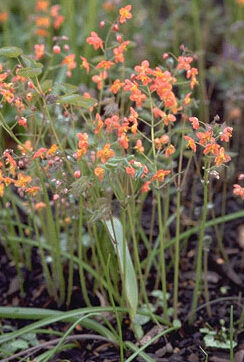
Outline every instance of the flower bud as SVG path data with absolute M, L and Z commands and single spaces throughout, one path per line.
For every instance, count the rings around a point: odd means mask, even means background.
M 80 171 L 78 170 L 74 172 L 74 176 L 77 180 L 80 176 Z
M 61 51 L 60 46 L 56 45 L 54 45 L 53 48 L 53 53 L 55 54 L 59 54 Z

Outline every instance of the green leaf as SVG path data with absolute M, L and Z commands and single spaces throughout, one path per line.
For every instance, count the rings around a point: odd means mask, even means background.
M 45 80 L 41 83 L 42 92 L 43 90 L 44 94 L 48 89 L 52 88 L 53 81 L 51 79 L 47 79 Z
M 27 333 L 34 333 L 36 329 L 42 328 L 44 326 L 61 321 L 69 322 L 73 323 L 84 314 L 91 313 L 102 313 L 105 311 L 113 312 L 113 307 L 93 307 L 81 308 L 67 312 L 51 310 L 39 308 L 29 308 L 7 307 L 0 307 L 0 317 L 15 319 L 29 319 L 38 320 L 38 321 L 24 327 L 15 331 L 10 333 L 6 333 L 0 336 L 0 344 L 2 344 L 10 341 L 21 336 L 21 337 Z M 86 317 L 81 323 L 84 327 L 95 331 L 113 341 L 117 339 L 114 334 L 100 323 L 91 319 Z
M 25 341 L 21 339 L 18 339 L 9 343 L 4 344 L 2 347 L 5 351 L 10 353 L 14 353 L 19 350 L 24 350 L 28 348 L 28 343 Z
M 42 73 L 42 68 L 40 67 L 36 68 L 26 67 L 27 68 L 20 69 L 18 73 L 20 75 L 24 77 L 27 77 L 32 78 L 36 77 Z
M 86 109 L 88 109 L 94 105 L 96 101 L 95 99 L 90 98 L 86 98 L 77 94 L 68 94 L 70 95 L 66 95 L 59 97 L 59 102 L 62 104 L 67 104 L 82 107 Z
M 210 335 L 206 335 L 205 337 L 204 335 L 204 340 L 205 346 L 211 348 L 226 349 L 230 349 L 230 340 L 222 341 L 220 341 L 214 338 L 214 336 Z M 236 347 L 237 343 L 237 342 L 234 341 L 233 343 L 233 347 Z
M 23 62 L 26 67 L 35 68 L 42 68 L 43 66 L 44 65 L 40 63 L 35 61 L 32 57 L 24 55 L 22 55 L 21 58 Z
M 123 232 L 123 228 L 121 223 L 119 219 L 113 216 L 112 221 L 108 220 L 104 221 L 107 228 L 113 245 L 117 254 L 118 259 L 122 276 L 125 281 L 125 289 L 127 302 L 131 313 L 132 320 L 136 314 L 138 303 L 138 288 L 136 276 L 134 268 L 126 240 L 124 240 Z M 125 255 L 123 254 L 125 250 Z
M 180 320 L 176 319 L 174 319 L 173 322 L 173 327 L 177 328 L 177 329 L 181 328 L 181 324 Z
M 59 83 L 57 82 L 54 84 L 53 91 L 56 95 L 60 95 L 62 93 L 67 94 L 65 95 L 72 94 L 73 94 L 77 92 L 78 91 L 78 87 L 70 84 L 68 83 Z
M 22 54 L 23 53 L 22 49 L 21 49 L 17 47 L 2 47 L 4 48 L 0 48 L 0 56 L 3 56 L 11 58 L 15 58 Z

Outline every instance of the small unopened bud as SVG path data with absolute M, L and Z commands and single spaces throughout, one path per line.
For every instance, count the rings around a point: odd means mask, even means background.
M 24 167 L 24 163 L 23 160 L 20 160 L 18 163 L 19 168 L 22 169 Z
M 26 127 L 27 125 L 27 119 L 25 117 L 21 117 L 18 121 L 18 124 L 23 127 Z
M 53 48 L 53 53 L 55 54 L 59 54 L 61 51 L 60 46 L 56 45 L 54 45 Z
M 99 28 L 104 28 L 105 24 L 105 21 L 101 21 L 99 25 L 101 27 Z
M 27 84 L 29 88 L 34 89 L 34 84 L 30 81 L 29 80 Z
M 54 194 L 53 197 L 54 202 L 55 201 L 59 199 L 59 195 L 58 194 Z
M 80 171 L 78 170 L 74 172 L 74 176 L 77 180 L 80 176 Z
M 122 36 L 119 34 L 117 34 L 116 37 L 117 42 L 121 43 L 122 41 Z
M 115 23 L 114 25 L 113 23 L 112 29 L 113 31 L 118 32 L 119 31 L 119 27 L 117 23 Z
M 68 46 L 70 45 L 66 44 L 64 46 L 64 51 L 67 52 L 68 52 L 70 47 Z
M 30 92 L 29 91 L 26 95 L 26 97 L 27 101 L 31 101 L 33 97 L 33 94 Z

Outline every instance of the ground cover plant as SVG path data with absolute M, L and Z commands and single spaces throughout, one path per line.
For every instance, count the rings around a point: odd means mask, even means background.
M 202 28 L 201 1 L 168 1 L 164 4 L 152 1 L 152 7 L 118 1 L 91 1 L 86 5 L 81 1 L 62 1 L 54 3 L 44 0 L 37 0 L 30 4 L 25 1 L 1 4 L 0 92 L 1 96 L 0 123 L 0 182 L 1 222 L 0 226 L 2 295 L 0 311 L 1 323 L 0 350 L 2 360 L 48 361 L 53 360 L 175 361 L 222 360 L 242 360 L 243 356 L 243 203 L 244 197 L 242 149 L 243 49 L 240 30 L 243 26 L 243 1 L 206 2 L 207 8 L 213 11 Z M 150 19 L 166 20 L 159 33 L 150 41 L 154 26 Z M 222 54 L 214 48 L 226 31 Z M 221 24 L 211 40 L 207 38 L 215 23 Z M 193 25 L 195 38 L 193 42 L 187 25 Z M 85 16 L 77 16 L 76 9 L 83 9 Z M 185 35 L 179 21 L 183 16 Z M 15 29 L 24 31 L 21 39 Z M 144 15 L 145 35 L 141 22 Z M 166 30 L 170 41 L 161 33 Z M 76 32 L 79 25 L 83 31 Z

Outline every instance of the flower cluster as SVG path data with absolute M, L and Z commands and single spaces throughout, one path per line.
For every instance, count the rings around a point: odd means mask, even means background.
M 151 66 L 149 61 L 145 59 L 134 67 L 133 71 L 127 72 L 126 76 L 118 77 L 118 67 L 125 65 L 125 53 L 130 45 L 130 41 L 125 39 L 119 32 L 120 28 L 132 17 L 130 4 L 119 10 L 118 18 L 110 27 L 108 32 L 112 38 L 103 39 L 97 32 L 92 31 L 85 41 L 99 53 L 98 61 L 89 62 L 84 56 L 80 55 L 82 69 L 91 74 L 91 78 L 101 96 L 106 92 L 106 99 L 98 98 L 83 117 L 85 121 L 77 135 L 78 140 L 76 149 L 72 151 L 76 163 L 69 168 L 74 168 L 72 175 L 75 179 L 80 179 L 83 162 L 88 165 L 89 174 L 100 182 L 104 182 L 107 174 L 111 172 L 109 165 L 119 157 L 125 160 L 119 165 L 127 176 L 138 182 L 141 192 L 147 192 L 152 187 L 162 187 L 168 175 L 174 179 L 177 173 L 173 164 L 173 159 L 178 157 L 176 152 L 179 148 L 178 137 L 174 136 L 173 128 L 183 123 L 186 128 L 183 132 L 182 139 L 186 141 L 184 147 L 192 150 L 194 155 L 201 151 L 208 162 L 209 168 L 218 167 L 230 161 L 230 157 L 226 152 L 224 146 L 232 136 L 232 128 L 202 123 L 197 117 L 192 115 L 192 94 L 196 85 L 198 70 L 193 66 L 195 57 L 185 51 L 177 58 L 169 54 L 163 54 L 163 64 L 156 66 Z M 2 101 L 16 107 L 18 114 L 16 121 L 18 125 L 28 130 L 30 121 L 23 111 L 27 109 L 36 109 L 30 104 L 37 86 L 29 80 L 18 75 L 21 66 L 16 68 L 16 73 L 9 83 L 5 81 L 10 77 L 10 71 L 4 71 L 1 65 L 0 72 L 0 92 L 2 96 Z M 36 18 L 37 22 L 37 28 L 43 33 L 50 25 L 50 17 L 56 21 L 55 28 L 62 23 L 63 18 L 59 13 L 61 9 L 57 5 L 50 7 L 49 1 L 37 1 L 36 10 L 40 16 Z M 21 153 L 33 161 L 47 161 L 45 168 L 46 174 L 53 161 L 52 158 L 59 149 L 54 143 L 50 148 L 43 146 L 33 149 L 31 144 L 26 144 L 18 149 Z M 23 173 L 12 181 L 6 179 L 2 171 L 1 176 L 1 195 L 7 184 L 11 183 L 25 191 L 31 180 L 25 181 Z M 77 67 L 75 54 L 71 53 L 64 56 L 60 66 L 67 66 L 67 76 L 71 76 L 71 71 Z M 4 153 L 3 158 L 3 166 L 8 165 L 9 172 L 14 176 L 17 165 L 9 153 Z M 45 44 L 35 44 L 35 60 L 41 60 L 45 53 Z M 16 94 L 15 84 L 19 86 L 21 82 L 28 91 L 24 100 Z M 60 41 L 68 38 L 57 38 L 53 50 L 54 55 L 61 52 Z M 64 117 L 69 118 L 69 106 L 65 105 L 63 111 Z M 185 76 L 185 86 L 181 94 L 180 81 Z M 86 90 L 83 94 L 84 99 L 91 99 L 91 95 Z M 72 107 L 72 113 L 79 112 L 79 107 Z M 112 42 L 112 47 L 107 51 L 108 41 Z M 66 43 L 62 49 L 69 52 L 69 48 Z M 170 58 L 171 63 L 170 70 L 167 65 Z M 99 26 L 105 27 L 105 23 Z M 107 111 L 111 107 L 112 111 Z
M 46 0 L 37 0 L 36 2 L 35 11 L 35 15 L 36 31 L 35 31 L 38 36 L 43 37 L 48 37 L 50 33 L 48 29 L 52 26 L 55 29 L 59 29 L 63 23 L 64 21 L 64 16 L 60 14 L 60 9 L 61 9 L 60 5 L 56 5 L 50 6 L 50 1 Z

